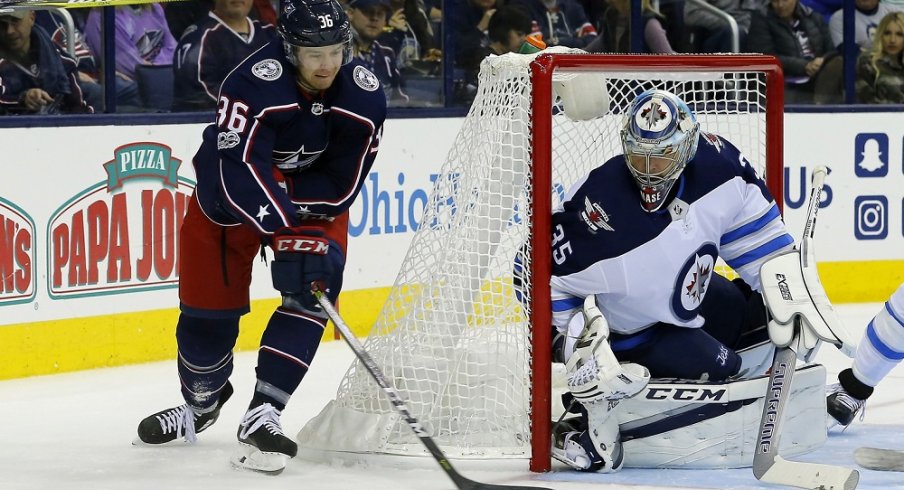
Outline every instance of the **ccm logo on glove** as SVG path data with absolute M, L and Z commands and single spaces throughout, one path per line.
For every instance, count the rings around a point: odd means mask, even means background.
M 326 255 L 329 249 L 329 245 L 326 239 L 310 237 L 286 236 L 288 237 L 278 237 L 274 239 L 274 247 L 276 251 L 287 252 L 298 252 L 315 254 L 320 255 Z

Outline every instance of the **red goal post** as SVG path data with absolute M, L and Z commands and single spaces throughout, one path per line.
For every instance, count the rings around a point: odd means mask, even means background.
M 765 180 L 781 212 L 783 208 L 783 149 L 784 79 L 780 64 L 775 57 L 766 55 L 692 55 L 540 54 L 530 65 L 533 88 L 531 102 L 533 141 L 532 139 L 533 183 L 535 189 L 551 189 L 552 185 L 553 89 L 553 75 L 558 70 L 577 70 L 644 72 L 677 71 L 688 73 L 720 71 L 725 72 L 761 72 L 765 79 L 766 160 Z M 537 473 L 551 470 L 551 420 L 549 416 L 552 407 L 551 348 L 552 339 L 550 326 L 552 321 L 549 281 L 535 281 L 531 290 L 532 353 L 531 358 L 532 387 L 531 394 L 531 447 L 530 469 Z M 552 201 L 550 193 L 535 193 L 533 204 L 532 248 L 531 275 L 535 278 L 549 278 L 551 273 L 551 227 Z

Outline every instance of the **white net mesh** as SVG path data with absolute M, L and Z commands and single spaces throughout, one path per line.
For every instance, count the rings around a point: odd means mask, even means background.
M 532 280 L 527 273 L 521 289 L 513 286 L 513 262 L 529 236 L 533 193 L 530 156 L 531 134 L 531 56 L 513 54 L 487 59 L 481 67 L 478 95 L 441 170 L 423 217 L 388 299 L 364 346 L 407 402 L 408 407 L 450 458 L 528 457 L 530 453 L 530 345 L 529 306 L 517 298 L 528 298 Z M 539 190 L 551 193 L 555 207 L 566 190 L 589 170 L 621 152 L 619 134 L 624 112 L 637 94 L 649 88 L 665 88 L 682 97 L 696 113 L 703 130 L 722 135 L 737 145 L 760 171 L 765 169 L 765 139 L 764 74 L 753 72 L 619 72 L 602 67 L 579 72 L 598 77 L 608 91 L 609 113 L 586 122 L 573 121 L 564 115 L 559 98 L 553 111 L 552 166 L 553 189 Z M 321 450 L 412 455 L 426 454 L 414 435 L 364 369 L 356 362 L 350 367 L 339 388 L 336 399 L 302 429 L 298 439 L 302 446 Z M 553 81 L 574 77 L 576 73 L 556 72 Z M 522 251 L 527 271 L 532 251 L 526 246 Z

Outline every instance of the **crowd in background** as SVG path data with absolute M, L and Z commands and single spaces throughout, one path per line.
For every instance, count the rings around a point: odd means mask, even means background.
M 64 15 L 58 10 L 0 10 L 0 114 L 104 113 L 104 87 L 115 92 L 116 112 L 161 112 L 214 111 L 220 83 L 242 59 L 276 37 L 274 27 L 279 0 L 196 0 L 115 7 L 115 82 L 102 84 L 102 9 L 70 9 L 76 30 L 69 40 Z M 831 104 L 844 101 L 842 0 L 706 0 L 708 6 L 692 0 L 641 0 L 642 51 L 648 53 L 707 53 L 752 52 L 776 55 L 785 73 L 787 103 Z M 455 12 L 445 24 L 454 30 L 454 97 L 459 105 L 468 105 L 477 87 L 480 62 L 487 56 L 517 51 L 529 36 L 541 37 L 547 45 L 569 46 L 597 53 L 631 53 L 631 0 L 451 0 Z M 364 64 L 379 77 L 390 107 L 434 107 L 447 105 L 443 98 L 443 4 L 441 0 L 341 0 L 353 27 L 355 63 Z M 904 0 L 855 0 L 856 100 L 862 103 L 904 103 Z M 719 11 L 735 19 L 735 30 Z

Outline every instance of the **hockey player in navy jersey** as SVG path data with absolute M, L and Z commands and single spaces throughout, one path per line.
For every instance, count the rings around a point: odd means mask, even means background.
M 623 152 L 593 170 L 568 193 L 563 204 L 553 215 L 551 294 L 555 332 L 554 357 L 567 364 L 569 390 L 589 421 L 589 430 L 565 426 L 556 436 L 555 457 L 574 468 L 586 471 L 616 472 L 624 462 L 618 428 L 612 414 L 621 400 L 642 391 L 651 377 L 717 381 L 735 377 L 745 369 L 735 349 L 742 335 L 766 323 L 759 272 L 761 264 L 792 249 L 794 242 L 769 191 L 750 163 L 733 144 L 717 135 L 703 132 L 689 106 L 672 92 L 651 89 L 639 95 L 630 106 L 621 135 Z M 742 278 L 733 282 L 713 272 L 719 256 Z
M 220 85 L 232 69 L 253 52 L 275 39 L 274 27 L 249 18 L 248 15 L 252 7 L 252 0 L 216 0 L 213 9 L 203 19 L 188 27 L 180 39 L 174 57 L 174 111 L 211 110 L 216 107 Z
M 219 94 L 216 123 L 204 129 L 202 145 L 193 161 L 198 182 L 180 231 L 180 315 L 176 331 L 179 379 L 185 404 L 148 416 L 138 426 L 139 441 L 156 445 L 183 438 L 189 442 L 216 421 L 223 405 L 234 392 L 229 380 L 240 317 L 248 311 L 252 263 L 265 245 L 275 254 L 270 267 L 273 285 L 282 295 L 282 304 L 273 314 L 261 338 L 253 397 L 238 429 L 239 449 L 231 460 L 237 467 L 278 474 L 298 447 L 282 430 L 279 417 L 303 378 L 316 353 L 327 320 L 310 291 L 315 283 L 334 302 L 341 290 L 347 238 L 348 213 L 376 157 L 385 116 L 385 98 L 375 75 L 362 66 L 351 64 L 349 21 L 339 4 L 331 0 L 282 0 L 277 28 L 279 39 L 250 56 L 225 79 Z

